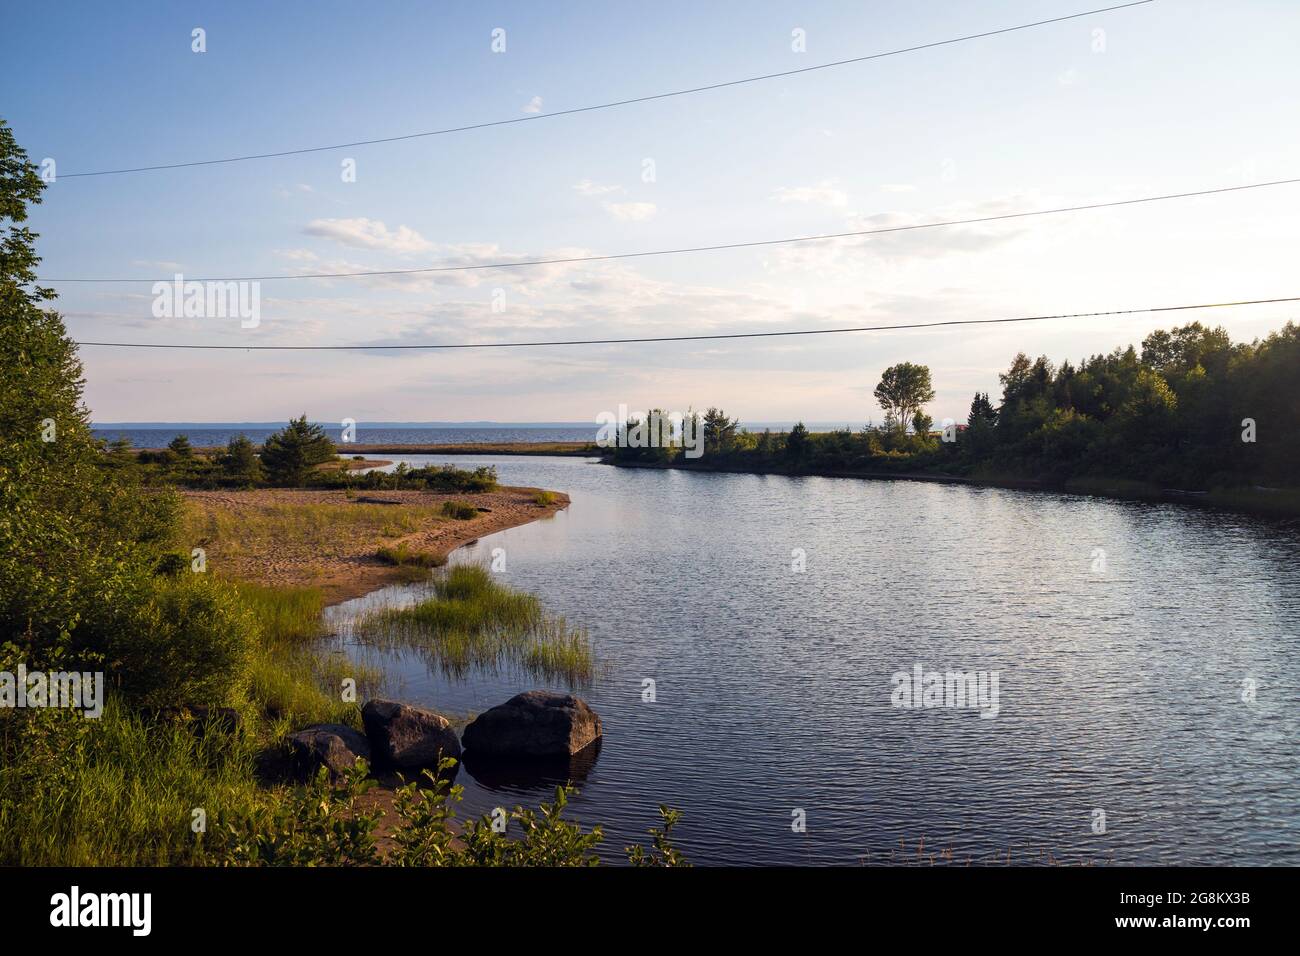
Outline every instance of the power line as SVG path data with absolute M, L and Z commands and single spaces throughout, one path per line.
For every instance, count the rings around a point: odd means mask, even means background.
M 81 178 L 224 164 L 396 142 L 528 122 L 607 109 L 704 92 L 843 66 L 1014 32 L 1147 4 L 1154 0 L 1135 1 L 1059 17 L 858 57 L 830 62 L 802 68 L 570 109 L 429 131 L 322 146 L 301 148 L 207 160 L 172 163 L 75 173 L 61 173 L 58 178 Z
M 517 268 L 547 265 L 583 263 L 816 242 L 937 228 L 979 224 L 1063 213 L 1084 211 L 1228 193 L 1300 183 L 1300 178 L 1287 179 L 1179 193 L 979 217 L 810 236 L 739 242 L 613 254 L 510 261 L 459 266 L 426 267 L 407 269 L 362 271 L 342 273 L 310 273 L 195 279 L 186 281 L 226 282 L 337 279 Z M 175 277 L 159 278 L 46 278 L 39 281 L 50 283 L 171 283 Z
M 1293 297 L 1247 300 L 1104 311 L 989 319 L 951 320 L 925 323 L 759 332 L 727 333 L 649 337 L 491 343 L 376 345 L 221 345 L 162 343 L 75 342 L 79 346 L 161 349 L 296 351 L 411 350 L 441 350 L 630 344 L 801 336 L 933 328 L 938 327 L 1036 322 L 1063 319 L 1103 317 L 1214 308 L 1225 308 L 1300 301 L 1300 296 Z

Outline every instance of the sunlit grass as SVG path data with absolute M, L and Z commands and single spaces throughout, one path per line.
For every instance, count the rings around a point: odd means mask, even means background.
M 474 670 L 493 672 L 515 666 L 534 676 L 566 681 L 571 686 L 589 685 L 595 668 L 591 642 L 585 630 L 570 627 L 562 618 L 548 616 L 535 595 L 513 590 L 496 582 L 485 568 L 475 565 L 456 565 L 434 580 L 435 595 L 410 607 L 377 609 L 361 616 L 354 627 L 358 638 L 383 649 L 414 648 L 423 654 L 430 665 L 450 677 L 462 677 Z
M 423 530 L 447 519 L 441 504 L 423 504 L 404 502 L 400 507 L 360 501 L 341 503 L 305 502 L 301 504 L 272 503 L 258 504 L 245 503 L 235 509 L 223 503 L 192 499 L 186 502 L 183 524 L 184 539 L 225 557 L 266 554 L 276 551 L 294 551 L 313 550 L 326 555 L 335 550 L 341 538 L 361 536 L 395 538 Z
M 273 795 L 257 785 L 253 768 L 258 745 L 249 737 L 216 732 L 200 734 L 186 724 L 153 720 L 128 713 L 110 696 L 100 719 L 91 721 L 72 713 L 39 714 L 31 718 L 48 723 L 47 731 L 31 739 L 45 745 L 19 763 L 0 766 L 0 862 L 6 865 L 155 865 L 204 862 L 204 838 L 193 831 L 194 810 L 202 809 L 208 829 L 213 830 L 224 820 L 243 819 Z M 40 752 L 55 745 L 59 753 Z
M 251 666 L 250 695 L 261 715 L 289 726 L 319 722 L 356 723 L 357 704 L 342 700 L 342 682 L 346 677 L 356 681 L 358 688 L 377 686 L 382 677 L 373 669 L 359 667 L 340 652 L 328 655 L 321 647 L 323 598 L 319 590 L 303 588 L 273 588 L 243 583 L 235 585 L 243 601 L 251 608 L 262 627 L 262 638 L 254 652 Z

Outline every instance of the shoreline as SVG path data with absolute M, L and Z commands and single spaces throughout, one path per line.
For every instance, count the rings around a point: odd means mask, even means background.
M 621 462 L 605 459 L 601 462 L 616 467 L 728 474 L 771 475 L 793 478 L 816 477 L 868 480 L 913 481 L 1065 494 L 1152 503 L 1174 503 L 1203 508 L 1211 508 L 1277 519 L 1300 519 L 1300 489 L 1259 487 L 1198 491 L 1164 488 L 1155 484 L 1124 479 L 1093 477 L 1079 477 L 1059 484 L 1036 479 L 1000 478 L 975 478 L 964 476 L 915 472 L 888 472 L 827 469 L 801 470 L 776 468 L 762 469 L 743 467 L 684 465 L 675 463 Z
M 409 444 L 397 443 L 336 443 L 336 453 L 340 458 L 347 459 L 356 454 L 409 455 L 414 454 L 550 456 L 571 457 L 599 457 L 602 449 L 593 442 L 572 441 L 568 442 L 498 442 Z M 193 446 L 195 456 L 208 457 L 225 453 L 226 446 Z M 166 450 L 165 446 L 132 448 L 134 453 L 145 452 L 158 453 Z M 257 443 L 253 446 L 260 452 L 263 445 Z
M 551 491 L 552 501 L 539 505 L 534 497 L 543 489 L 505 485 L 492 492 L 447 494 L 408 490 L 360 492 L 349 498 L 344 490 L 262 489 L 247 491 L 183 491 L 195 544 L 207 548 L 208 567 L 221 578 L 276 588 L 317 588 L 328 607 L 363 596 L 388 585 L 409 580 L 410 565 L 387 564 L 375 555 L 380 548 L 404 547 L 443 564 L 453 551 L 486 535 L 552 516 L 570 504 L 569 495 Z M 249 541 L 204 537 L 205 530 L 220 526 L 224 522 L 240 535 L 240 522 L 257 524 L 265 541 L 246 534 Z M 443 502 L 466 502 L 482 510 L 473 518 L 461 521 L 436 514 Z M 295 520 L 305 518 L 306 527 Z

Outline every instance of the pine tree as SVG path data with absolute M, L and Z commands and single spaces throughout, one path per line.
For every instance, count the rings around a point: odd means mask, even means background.
M 284 486 L 297 486 L 302 484 L 310 470 L 316 465 L 336 457 L 336 447 L 320 426 L 308 423 L 305 413 L 298 419 L 291 420 L 285 428 L 267 438 L 263 446 L 261 457 L 262 466 L 269 480 L 274 484 Z

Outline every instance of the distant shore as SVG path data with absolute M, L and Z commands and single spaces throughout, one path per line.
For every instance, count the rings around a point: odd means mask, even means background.
M 504 455 L 598 457 L 603 450 L 593 442 L 572 441 L 568 442 L 536 442 L 400 444 L 337 443 L 337 453 L 344 458 L 359 454 L 402 455 L 427 454 L 452 455 Z M 195 455 L 208 456 L 224 453 L 226 446 L 194 446 Z M 153 448 L 138 448 L 133 451 L 160 452 L 163 447 Z M 259 452 L 262 446 L 255 443 L 255 447 Z
M 1255 487 L 1192 491 L 1162 487 L 1152 483 L 1100 477 L 1082 477 L 1059 483 L 1010 476 L 974 477 L 937 473 L 823 469 L 771 468 L 761 469 L 723 464 L 627 462 L 615 462 L 607 459 L 606 463 L 620 467 L 717 473 L 839 478 L 867 480 L 898 480 L 1063 493 L 1116 499 L 1179 503 L 1282 518 L 1300 519 L 1300 489 Z

